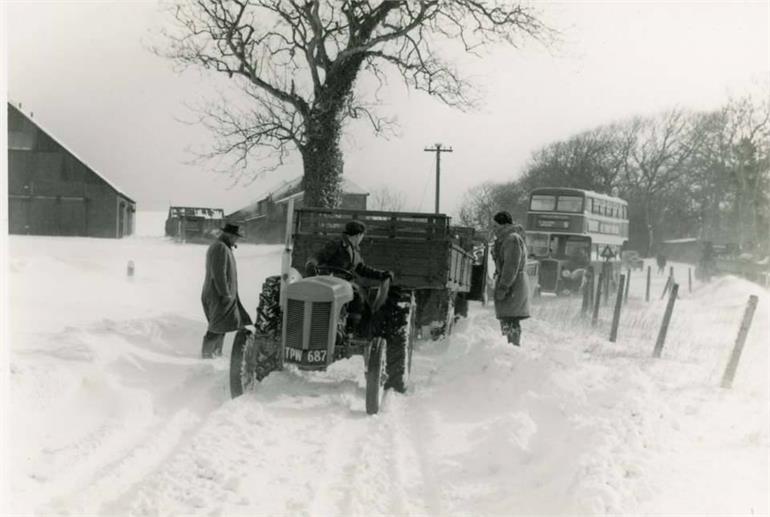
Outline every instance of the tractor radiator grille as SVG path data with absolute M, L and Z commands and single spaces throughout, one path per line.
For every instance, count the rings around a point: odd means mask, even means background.
M 558 278 L 558 261 L 554 260 L 546 260 L 541 260 L 540 267 L 539 281 L 542 289 L 546 291 L 555 291 L 557 286 Z
M 287 313 L 286 346 L 299 349 L 302 348 L 303 338 L 304 301 L 299 300 L 289 299 L 288 302 Z
M 312 307 L 312 312 L 309 342 L 309 348 L 314 349 L 326 349 L 328 345 L 329 326 L 331 307 L 331 302 L 315 302 Z

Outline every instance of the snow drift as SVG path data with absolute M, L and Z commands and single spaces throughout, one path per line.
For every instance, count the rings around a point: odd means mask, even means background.
M 768 294 L 755 285 L 729 276 L 681 292 L 661 360 L 650 357 L 666 301 L 657 300 L 665 278 L 655 277 L 652 302 L 644 303 L 643 273 L 634 273 L 616 344 L 607 342 L 610 304 L 595 329 L 581 316 L 579 299 L 545 298 L 534 304 L 534 317 L 524 323 L 523 348 L 514 348 L 501 337 L 491 308 L 474 305 L 449 339 L 421 343 L 415 353 L 412 388 L 405 396 L 388 392 L 380 415 L 365 415 L 363 366 L 359 358 L 338 362 L 326 373 L 274 372 L 254 392 L 232 401 L 227 390 L 228 357 L 205 361 L 198 358 L 205 324 L 199 302 L 205 246 L 177 244 L 157 236 L 120 240 L 12 236 L 10 240 L 11 364 L 11 512 L 36 514 L 193 515 L 273 514 L 309 515 L 628 514 L 766 514 L 770 433 Z M 278 270 L 280 246 L 241 245 L 236 251 L 243 303 L 253 312 L 262 280 Z M 759 306 L 732 390 L 720 389 L 719 383 L 749 294 L 759 294 Z M 136 264 L 133 278 L 125 273 L 129 259 Z M 686 278 L 686 265 L 676 265 L 677 275 Z

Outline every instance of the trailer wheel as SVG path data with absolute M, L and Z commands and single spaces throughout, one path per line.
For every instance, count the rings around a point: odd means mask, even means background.
M 456 316 L 455 307 L 456 299 L 458 295 L 454 292 L 450 291 L 448 293 L 446 318 L 444 326 L 443 337 L 449 337 L 452 333 L 454 329 L 454 325 L 457 319 Z
M 367 414 L 375 414 L 379 412 L 384 392 L 384 385 L 387 377 L 386 368 L 386 361 L 387 345 L 385 339 L 379 337 L 373 339 L 367 359 L 366 372 L 366 410 Z
M 464 293 L 462 294 L 458 294 L 456 298 L 455 309 L 455 316 L 459 318 L 460 317 L 467 318 L 469 305 L 469 301 Z

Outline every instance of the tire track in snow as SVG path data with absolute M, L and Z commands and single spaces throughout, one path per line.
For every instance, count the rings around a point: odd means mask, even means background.
M 66 512 L 106 515 L 113 515 L 119 513 L 122 506 L 120 501 L 127 491 L 164 461 L 201 419 L 187 411 L 180 411 L 170 418 L 150 428 L 135 440 L 134 444 L 116 454 L 118 458 L 96 469 L 89 474 L 89 480 L 83 484 L 72 488 L 69 493 L 55 497 L 43 506 L 42 513 L 51 514 Z
M 73 511 L 81 513 L 113 514 L 112 509 L 121 509 L 119 502 L 129 498 L 134 486 L 156 469 L 178 449 L 184 446 L 187 442 L 203 424 L 203 418 L 211 408 L 203 401 L 212 395 L 208 392 L 223 390 L 221 379 L 212 378 L 205 373 L 211 371 L 208 364 L 203 370 L 197 368 L 181 382 L 184 393 L 197 402 L 192 409 L 178 404 L 176 409 L 158 411 L 157 400 L 150 401 L 144 396 L 138 398 L 146 402 L 141 411 L 124 416 L 124 420 L 100 427 L 98 435 L 87 435 L 68 447 L 73 451 L 69 454 L 56 453 L 57 463 L 66 462 L 68 482 L 57 484 L 56 490 L 39 499 L 46 501 L 42 507 L 46 513 L 57 513 Z M 84 443 L 88 450 L 81 451 Z
M 309 515 L 415 515 L 438 514 L 435 493 L 424 476 L 425 459 L 423 443 L 414 443 L 415 436 L 408 421 L 409 398 L 388 391 L 379 415 L 364 417 L 360 425 L 352 426 L 348 418 L 338 422 L 337 426 L 349 432 L 353 427 L 357 427 L 354 440 L 337 442 L 327 459 L 332 461 L 326 464 L 326 482 L 319 487 L 314 500 L 308 508 Z
M 341 507 L 337 510 L 337 515 L 362 515 L 367 513 L 377 515 L 408 515 L 404 506 L 405 496 L 402 485 L 402 481 L 395 457 L 398 453 L 394 439 L 395 429 L 391 422 L 390 401 L 386 396 L 379 415 L 366 418 L 365 425 L 366 431 L 360 444 L 358 454 L 353 458 L 347 482 L 349 489 Z
M 314 503 L 321 504 L 319 492 L 333 486 L 335 465 L 344 480 L 345 465 L 340 456 L 350 452 L 345 443 L 356 444 L 367 428 L 361 414 L 362 399 L 359 388 L 348 380 L 340 383 L 305 375 L 276 373 L 260 386 L 261 393 L 250 394 L 225 404 L 211 415 L 191 442 L 177 453 L 137 489 L 131 513 L 137 515 L 152 515 L 160 513 L 209 514 L 277 514 L 310 515 L 309 509 Z M 351 411 L 353 407 L 361 426 L 351 425 Z M 327 497 L 332 508 L 337 501 Z

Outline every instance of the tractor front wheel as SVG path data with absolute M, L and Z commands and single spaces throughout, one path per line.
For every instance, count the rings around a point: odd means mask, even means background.
M 366 372 L 366 410 L 367 414 L 375 414 L 379 412 L 384 392 L 384 386 L 387 375 L 385 370 L 386 368 L 386 357 L 387 347 L 385 339 L 379 337 L 373 339 L 367 359 Z
M 235 398 L 241 395 L 248 390 L 257 382 L 256 375 L 256 354 L 254 337 L 252 333 L 246 330 L 240 330 L 235 337 L 231 353 L 230 369 L 229 373 L 231 397 Z
M 229 374 L 231 397 L 235 398 L 241 395 L 246 391 L 253 390 L 260 381 L 273 371 L 280 369 L 280 342 L 273 336 L 264 334 L 258 331 L 255 335 L 245 329 L 237 332 L 232 348 Z

